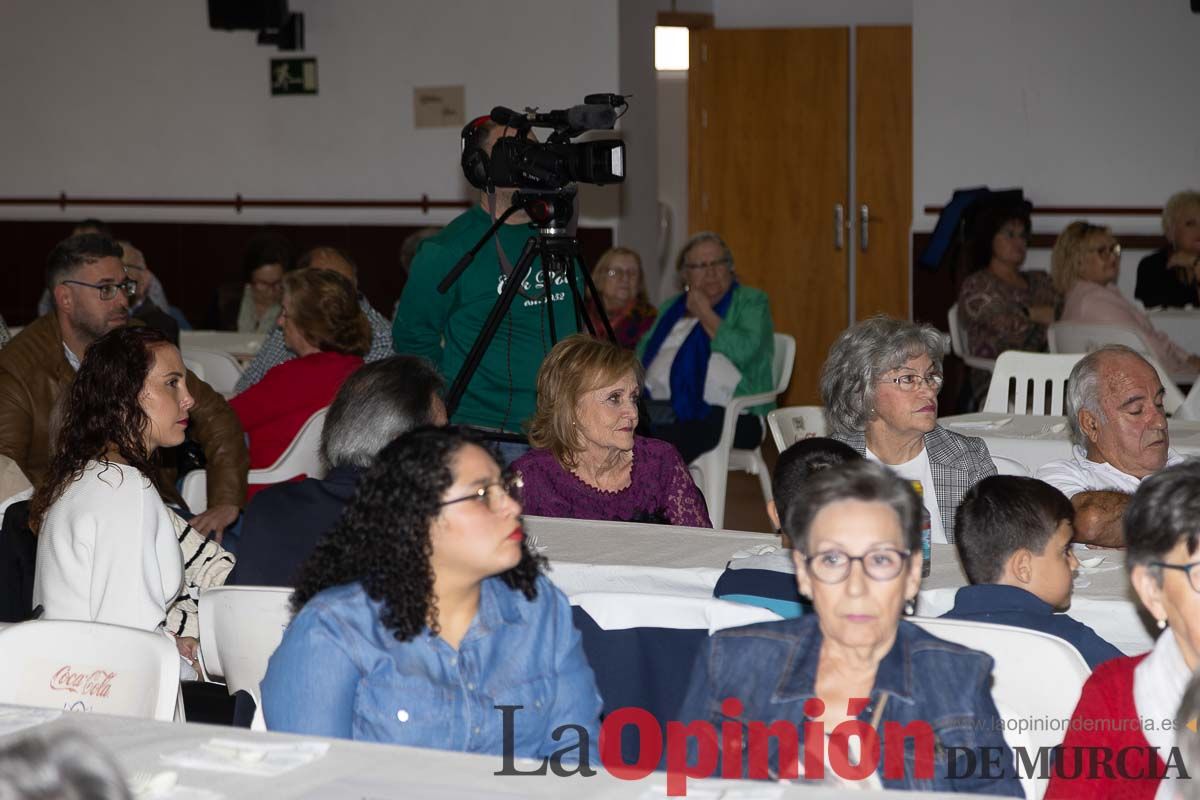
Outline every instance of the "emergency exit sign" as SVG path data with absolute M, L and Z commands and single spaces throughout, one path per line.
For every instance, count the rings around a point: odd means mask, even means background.
M 317 64 L 315 58 L 279 58 L 271 60 L 270 75 L 271 95 L 317 95 Z

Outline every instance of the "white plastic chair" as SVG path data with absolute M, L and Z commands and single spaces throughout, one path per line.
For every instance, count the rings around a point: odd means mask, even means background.
M 1061 743 L 1065 735 L 1065 725 L 1042 725 L 1038 731 L 1036 722 L 1070 719 L 1090 671 L 1086 662 L 1076 649 L 1064 640 L 1046 633 L 1010 626 L 951 619 L 913 617 L 909 620 L 936 637 L 988 653 L 994 660 L 992 694 L 1003 719 L 1027 720 L 1030 730 L 1022 732 L 1005 728 L 1005 740 L 1011 747 L 1025 746 L 1033 753 L 1040 747 L 1052 748 Z M 1048 782 L 1036 778 L 1021 778 L 1027 798 L 1042 798 Z
M 997 360 L 983 408 L 984 412 L 1024 415 L 1064 415 L 1066 383 L 1071 370 L 1084 354 L 1045 354 L 1010 350 L 1001 353 Z
M 1185 396 L 1172 376 L 1168 374 L 1149 344 L 1136 329 L 1116 325 L 1060 322 L 1048 327 L 1048 345 L 1051 353 L 1075 353 L 1088 354 L 1106 345 L 1114 344 L 1127 346 L 1142 355 L 1156 370 L 1164 389 L 1164 405 L 1166 412 L 1182 419 L 1196 419 L 1185 406 Z
M 164 634 L 102 623 L 60 620 L 35 620 L 4 627 L 0 632 L 0 702 L 47 708 L 83 711 L 167 721 L 175 718 L 179 688 L 180 658 L 173 641 Z
M 242 374 L 242 369 L 237 360 L 225 352 L 190 348 L 180 350 L 186 364 L 195 364 L 201 367 L 201 372 L 191 371 L 216 391 L 224 395 L 231 395 Z
M 203 363 L 185 354 L 185 352 L 181 351 L 181 356 L 186 369 L 192 373 L 198 379 L 207 383 L 206 376 L 206 371 Z
M 1031 472 L 1027 466 L 1018 460 L 1008 457 L 994 454 L 990 454 L 999 475 L 1005 475 L 1025 477 L 1031 477 Z
M 827 436 L 827 429 L 823 406 L 791 406 L 770 411 L 767 416 L 767 423 L 778 452 L 781 453 L 800 439 Z
M 965 329 L 960 323 L 957 302 L 950 307 L 948 314 L 948 322 L 950 329 L 951 350 L 969 366 L 990 372 L 994 370 L 997 361 L 975 356 L 971 354 Z
M 323 408 L 314 413 L 303 425 L 290 445 L 274 464 L 264 469 L 250 470 L 248 474 L 248 484 L 272 484 L 285 482 L 300 475 L 316 478 L 324 478 L 325 470 L 320 458 L 320 440 L 327 409 Z M 206 470 L 193 470 L 184 477 L 180 492 L 185 503 L 195 515 L 207 510 L 207 497 Z
M 695 459 L 689 467 L 705 498 L 713 528 L 724 528 L 725 501 L 728 470 L 738 469 L 757 476 L 759 480 L 765 502 L 771 500 L 770 475 L 762 456 L 761 447 L 745 450 L 733 448 L 733 441 L 738 417 L 744 409 L 774 401 L 777 396 L 786 390 L 790 381 L 795 355 L 795 340 L 791 335 L 775 333 L 772 369 L 774 387 L 771 391 L 733 398 L 726 408 L 721 436 L 714 448 Z
M 229 695 L 245 690 L 252 696 L 257 706 L 252 729 L 265 730 L 261 706 L 260 683 L 265 675 L 270 657 L 279 644 L 291 618 L 289 599 L 293 590 L 289 588 L 248 586 L 223 586 L 203 590 L 200 595 L 198 613 L 200 625 L 200 637 L 205 669 L 211 675 L 224 676 Z

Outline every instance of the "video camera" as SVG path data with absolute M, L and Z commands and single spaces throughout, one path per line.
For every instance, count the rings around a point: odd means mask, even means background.
M 536 109 L 528 109 L 523 113 L 500 106 L 493 108 L 489 118 L 496 123 L 516 131 L 517 135 L 502 137 L 495 142 L 490 157 L 478 147 L 470 148 L 468 130 L 464 128 L 462 162 L 468 181 L 477 188 L 514 187 L 529 191 L 558 191 L 578 182 L 600 185 L 623 182 L 624 178 L 624 143 L 617 138 L 573 143 L 570 139 L 592 130 L 612 130 L 618 117 L 628 107 L 624 97 L 616 94 L 598 94 L 585 96 L 585 104 L 539 114 Z M 545 142 L 537 142 L 525 134 L 534 126 L 554 129 Z

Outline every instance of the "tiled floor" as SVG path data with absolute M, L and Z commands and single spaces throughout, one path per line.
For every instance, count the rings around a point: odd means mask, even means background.
M 743 472 L 729 472 L 727 488 L 725 529 L 761 532 L 773 532 L 773 528 L 765 510 L 764 502 L 758 478 Z M 773 469 L 777 455 L 772 439 L 769 435 L 762 445 L 763 455 L 769 469 Z

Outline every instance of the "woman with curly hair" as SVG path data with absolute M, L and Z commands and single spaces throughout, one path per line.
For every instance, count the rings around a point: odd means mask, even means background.
M 271 660 L 261 687 L 266 722 L 274 730 L 500 755 L 505 745 L 504 716 L 496 706 L 522 706 L 513 713 L 512 752 L 517 757 L 544 757 L 577 743 L 557 729 L 569 723 L 588 731 L 590 756 L 596 756 L 600 699 L 565 597 L 540 573 L 545 562 L 524 543 L 516 483 L 505 479 L 494 458 L 462 428 L 420 428 L 406 433 L 384 448 L 362 479 L 338 526 L 330 531 L 305 563 L 291 601 L 296 614 Z
M 370 324 L 358 303 L 356 289 L 347 277 L 329 270 L 309 268 L 288 273 L 284 278 L 284 291 L 279 323 L 287 348 L 299 356 L 271 368 L 261 380 L 229 401 L 249 439 L 250 469 L 269 468 L 286 450 L 307 420 L 317 411 L 330 405 L 344 380 L 362 364 L 371 342 Z M 247 493 L 247 501 L 265 486 L 250 484 Z
M 184 565 L 173 515 L 160 498 L 157 483 L 159 471 L 152 461 L 156 450 L 183 442 L 193 399 L 187 388 L 181 355 L 161 332 L 146 326 L 116 328 L 89 346 L 67 397 L 63 422 L 46 480 L 34 493 L 30 507 L 30 526 L 38 535 L 33 601 L 44 608 L 44 618 L 95 621 L 155 631 L 166 623 L 167 608 L 179 593 L 184 579 Z

